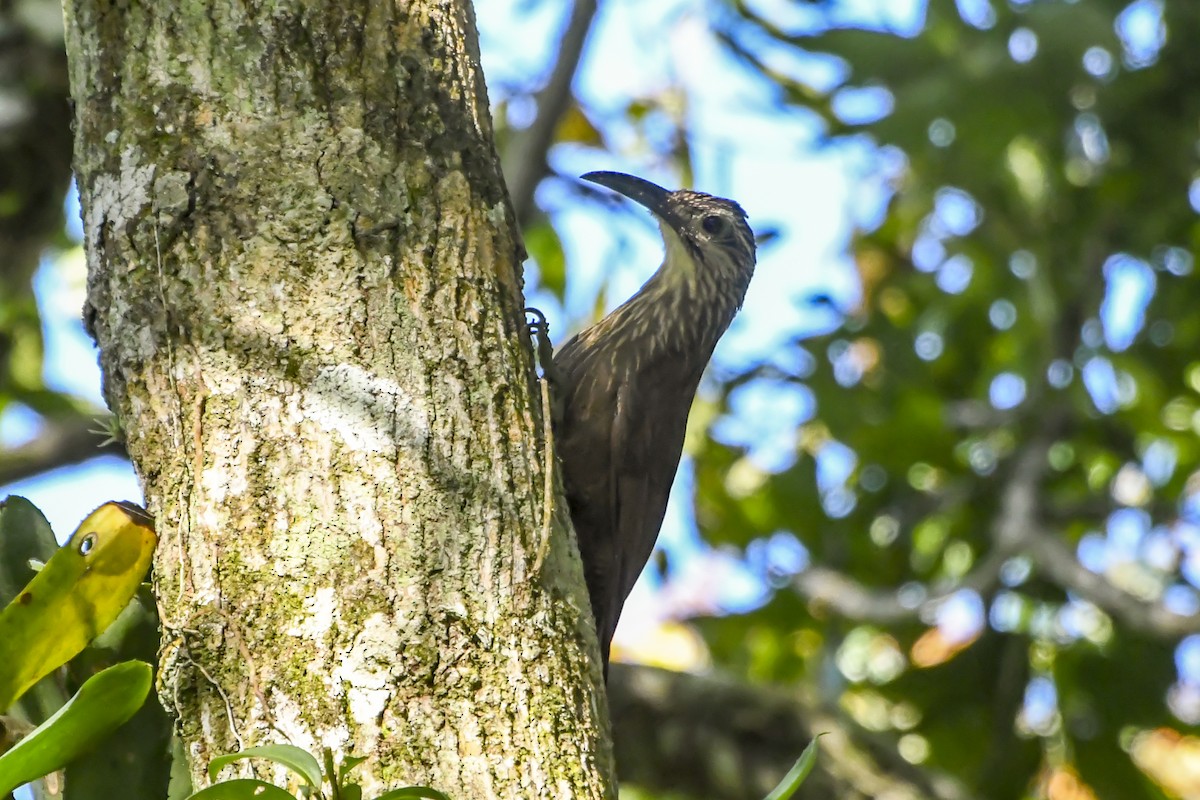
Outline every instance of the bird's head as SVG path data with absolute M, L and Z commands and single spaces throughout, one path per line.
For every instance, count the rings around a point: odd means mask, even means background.
M 659 219 L 667 253 L 662 270 L 669 282 L 733 282 L 744 292 L 754 269 L 756 254 L 755 240 L 744 210 L 733 201 L 704 193 L 685 189 L 670 191 L 644 179 L 623 173 L 600 171 L 584 174 L 582 179 L 607 187 L 646 207 Z

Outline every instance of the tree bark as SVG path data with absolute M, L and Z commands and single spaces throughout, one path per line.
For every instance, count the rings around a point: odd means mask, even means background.
M 67 41 L 76 111 L 76 156 L 90 274 L 86 319 L 100 347 L 107 399 L 125 426 L 126 443 L 160 527 L 155 580 L 165 630 L 160 693 L 177 715 L 195 780 L 217 753 L 271 740 L 371 757 L 361 769 L 366 789 L 426 783 L 457 797 L 597 797 L 613 795 L 607 718 L 587 597 L 561 496 L 544 499 L 545 442 L 521 308 L 520 245 L 497 166 L 471 11 L 465 0 L 207 3 L 74 1 L 67 3 Z

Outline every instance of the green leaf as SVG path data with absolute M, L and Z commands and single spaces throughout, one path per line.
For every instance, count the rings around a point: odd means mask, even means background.
M 190 796 L 189 800 L 295 800 L 294 796 L 286 791 L 269 783 L 253 779 L 236 779 L 220 782 L 201 790 Z
M 153 691 L 142 706 L 103 747 L 84 755 L 67 766 L 64 777 L 70 800 L 109 800 L 114 797 L 165 798 L 170 792 L 172 724 Z M 108 628 L 66 666 L 68 685 L 76 689 L 90 676 L 116 663 L 135 659 L 154 663 L 160 645 L 159 624 L 155 602 L 149 586 L 143 582 L 134 598 Z M 180 798 L 192 794 L 190 782 L 173 797 Z M 24 705 L 29 697 L 40 688 L 40 683 L 22 698 L 18 705 Z
M 787 800 L 793 795 L 810 773 L 815 765 L 818 751 L 817 745 L 820 737 L 826 734 L 822 733 L 816 736 L 805 749 L 793 767 L 776 788 L 766 796 L 765 800 Z
M 312 754 L 302 748 L 286 744 L 273 744 L 248 748 L 239 752 L 216 757 L 210 763 L 208 771 L 210 780 L 214 780 L 223 767 L 237 760 L 253 758 L 263 758 L 277 763 L 291 770 L 301 776 L 308 786 L 319 789 L 323 781 L 323 774 L 320 764 Z
M 402 798 L 426 798 L 429 800 L 450 800 L 449 796 L 433 788 L 422 786 L 410 786 L 389 791 L 376 798 L 376 800 L 398 800 Z
M 86 645 L 115 620 L 133 596 L 146 573 L 157 540 L 148 516 L 135 505 L 114 502 L 103 505 L 90 514 L 68 541 L 0 613 L 0 712 L 8 707 L 42 677 L 79 653 Z
M 166 800 L 188 800 L 193 792 L 193 786 L 190 772 L 187 766 L 187 759 L 183 744 L 178 736 L 172 735 L 169 746 L 170 774 Z
M 13 600 L 45 565 L 59 548 L 51 527 L 40 511 L 27 499 L 13 495 L 0 502 L 0 610 Z M 23 717 L 36 725 L 46 720 L 69 700 L 69 694 L 52 675 L 36 683 L 22 695 L 11 709 L 12 713 Z
M 110 667 L 89 679 L 66 705 L 0 758 L 0 798 L 23 784 L 54 771 L 101 743 L 104 738 L 126 721 L 140 708 L 149 692 L 153 673 L 149 664 L 139 661 L 129 661 Z
M 341 784 L 348 773 L 362 763 L 367 760 L 366 757 L 358 756 L 346 756 L 338 767 L 337 774 L 338 783 Z
M 49 524 L 39 510 L 28 499 L 13 495 L 0 502 L 0 604 L 7 605 L 37 573 L 30 566 L 31 559 L 44 563 L 50 559 L 59 547 Z

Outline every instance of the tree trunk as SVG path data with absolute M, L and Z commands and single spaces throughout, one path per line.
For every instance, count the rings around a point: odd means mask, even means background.
M 519 243 L 496 162 L 471 10 L 464 0 L 209 3 L 73 1 L 67 4 L 67 39 L 76 116 L 76 164 L 83 207 L 90 278 L 86 319 L 100 347 L 107 392 L 160 528 L 155 580 L 165 629 L 160 692 L 177 715 L 196 780 L 214 755 L 271 740 L 371 757 L 361 769 L 367 789 L 425 783 L 460 798 L 612 796 L 607 720 L 588 602 L 562 499 L 544 500 L 545 442 L 523 321 Z

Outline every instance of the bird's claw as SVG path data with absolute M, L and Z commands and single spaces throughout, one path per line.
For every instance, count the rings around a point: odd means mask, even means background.
M 534 307 L 528 307 L 524 309 L 524 313 L 535 318 L 531 321 L 527 320 L 527 326 L 531 335 L 541 336 L 547 334 L 549 330 L 549 325 L 543 313 L 538 309 Z
M 530 335 L 536 339 L 537 358 L 542 370 L 542 377 L 552 387 L 563 385 L 561 371 L 554 362 L 554 353 L 549 334 L 549 325 L 543 313 L 537 308 L 530 307 L 524 309 L 525 313 L 533 317 L 532 321 L 527 321 L 527 325 Z M 553 392 L 549 411 L 552 419 L 557 423 L 562 417 L 562 402 L 557 392 Z
M 532 307 L 524 308 L 525 313 L 533 317 L 533 321 L 527 321 L 527 325 L 530 335 L 536 338 L 537 355 L 544 377 L 553 384 L 557 382 L 558 373 L 554 364 L 554 352 L 549 336 L 549 325 L 544 315 L 539 309 Z

